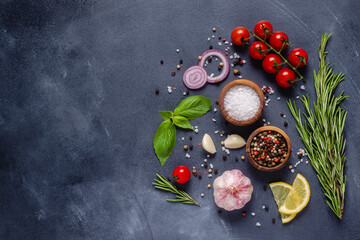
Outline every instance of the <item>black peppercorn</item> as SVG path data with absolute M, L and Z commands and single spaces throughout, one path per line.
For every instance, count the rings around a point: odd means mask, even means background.
M 155 92 L 157 96 L 159 93 L 159 89 L 156 89 Z
M 221 215 L 222 213 L 222 211 L 220 210 L 218 210 L 218 215 Z
M 286 127 L 288 126 L 288 122 L 286 120 L 284 123 L 285 128 Z
M 268 213 L 269 208 L 266 204 L 265 208 L 265 212 L 266 210 Z
M 220 66 L 218 66 L 218 70 L 221 71 L 222 69 L 222 67 Z
M 267 190 L 267 186 L 265 184 L 263 187 L 264 192 L 265 191 Z
M 207 163 L 204 163 L 203 167 L 204 165 L 204 168 L 206 168 L 208 167 Z
M 225 155 L 223 155 L 223 160 L 226 160 L 227 156 Z
M 179 61 L 180 64 L 183 64 L 183 60 L 181 58 Z
M 214 169 L 214 173 L 217 174 L 218 172 L 218 170 L 216 169 Z
M 186 95 L 189 95 L 189 90 L 186 90 Z
M 210 44 L 209 49 L 213 49 L 213 46 L 211 45 Z
M 189 146 L 190 151 L 191 150 L 193 149 L 193 145 L 191 143 Z
M 175 76 L 176 72 L 175 74 L 175 71 L 172 71 L 171 74 L 171 76 Z
M 272 222 L 273 223 L 275 223 L 275 219 L 273 217 Z
M 281 111 L 280 116 L 283 117 L 284 115 L 283 111 L 282 113 Z
M 212 57 L 210 57 L 212 56 L 208 57 L 207 61 L 208 59 L 208 62 L 212 62 Z
M 165 62 L 162 60 L 159 62 L 162 64 Z
M 216 99 L 215 102 L 217 104 L 219 104 L 219 99 Z
M 235 161 L 238 162 L 238 157 L 235 157 Z
M 201 179 L 202 179 L 202 174 L 198 174 L 198 178 Z
M 192 136 L 190 136 L 189 139 L 192 140 Z

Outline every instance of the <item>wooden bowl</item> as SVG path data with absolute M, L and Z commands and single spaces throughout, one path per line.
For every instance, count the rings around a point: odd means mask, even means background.
M 226 120 L 232 124 L 239 126 L 246 126 L 251 124 L 258 120 L 262 114 L 264 109 L 265 102 L 265 98 L 263 93 L 260 87 L 255 83 L 249 80 L 243 79 L 241 80 L 235 80 L 226 85 L 222 90 L 219 97 L 219 108 L 221 113 Z M 233 87 L 237 85 L 245 85 L 250 87 L 256 91 L 260 99 L 260 106 L 258 111 L 253 118 L 244 121 L 240 121 L 236 120 L 229 116 L 224 106 L 224 100 L 226 93 Z
M 249 161 L 256 169 L 266 172 L 270 172 L 279 170 L 280 169 L 286 165 L 291 155 L 292 149 L 291 141 L 290 140 L 286 133 L 279 128 L 272 126 L 265 126 L 257 129 L 250 135 L 247 141 L 246 148 L 246 154 Z M 266 131 L 270 131 L 268 130 L 277 132 L 281 134 L 284 138 L 287 144 L 288 149 L 287 154 L 287 156 L 283 162 L 278 165 L 274 167 L 265 167 L 258 164 L 255 161 L 251 156 L 250 151 L 250 146 L 251 142 L 254 137 L 255 136 L 261 132 Z

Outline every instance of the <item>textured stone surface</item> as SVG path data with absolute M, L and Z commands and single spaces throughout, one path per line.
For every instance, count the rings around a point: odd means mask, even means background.
M 323 239 L 359 239 L 360 192 L 359 157 L 359 49 L 359 2 L 353 1 L 223 1 L 97 1 L 70 0 L 63 1 L 2 0 L 0 4 L 0 229 L 0 239 Z M 295 171 L 303 174 L 310 182 L 312 193 L 310 203 L 293 222 L 285 226 L 281 224 L 271 192 L 263 190 L 263 185 L 280 180 L 291 183 L 296 175 L 285 169 L 275 173 L 258 172 L 247 162 L 233 160 L 245 154 L 245 149 L 235 150 L 223 162 L 220 147 L 221 136 L 213 134 L 216 129 L 238 134 L 246 138 L 262 121 L 248 127 L 227 126 L 219 112 L 207 114 L 190 122 L 199 126 L 199 134 L 178 130 L 175 150 L 162 169 L 152 149 L 152 139 L 161 120 L 158 110 L 171 110 L 185 97 L 181 94 L 185 89 L 180 77 L 186 68 L 196 64 L 196 58 L 212 44 L 215 49 L 223 50 L 225 46 L 218 46 L 216 38 L 209 43 L 206 39 L 213 34 L 210 28 L 217 27 L 217 34 L 229 39 L 232 28 L 241 25 L 251 29 L 261 19 L 269 20 L 276 30 L 285 31 L 294 45 L 306 49 L 309 54 L 309 65 L 304 73 L 309 80 L 305 91 L 313 98 L 312 71 L 318 66 L 317 51 L 321 32 L 334 32 L 329 44 L 329 61 L 336 66 L 334 70 L 346 73 L 346 79 L 340 86 L 350 98 L 342 104 L 349 112 L 346 129 L 347 147 L 347 159 L 346 171 L 348 179 L 344 219 L 339 222 L 327 206 L 314 172 L 309 165 L 300 164 Z M 240 211 L 224 212 L 219 216 L 210 190 L 206 185 L 214 180 L 203 174 L 203 180 L 193 178 L 184 188 L 203 206 L 199 207 L 164 202 L 172 195 L 154 189 L 151 184 L 156 172 L 170 176 L 174 167 L 180 164 L 198 168 L 206 155 L 197 144 L 207 131 L 217 144 L 218 154 L 209 160 L 220 173 L 237 167 L 252 180 L 254 191 L 252 199 L 244 208 L 249 214 L 244 218 Z M 266 121 L 285 130 L 292 141 L 295 153 L 302 145 L 284 100 L 304 93 L 300 88 L 301 83 L 293 90 L 278 89 L 269 75 L 262 71 L 259 63 L 250 59 L 246 48 L 237 48 L 238 53 L 248 62 L 240 70 L 243 77 L 264 85 L 272 85 L 276 92 L 264 113 Z M 192 91 L 190 95 L 201 94 L 215 100 L 223 86 L 235 78 L 231 73 L 227 80 L 217 85 L 208 84 L 199 91 Z M 186 159 L 183 147 L 192 134 L 194 147 L 190 159 Z M 285 129 L 280 111 L 288 116 L 289 126 Z M 175 68 L 181 58 L 185 67 L 179 71 Z M 171 95 L 167 93 L 167 85 L 177 88 Z M 299 159 L 294 155 L 290 160 L 293 165 Z M 269 205 L 269 212 L 264 211 L 261 205 Z M 155 95 L 155 88 L 160 88 L 159 96 Z M 260 228 L 255 226 L 256 221 L 262 223 Z M 176 76 L 171 76 L 171 70 L 176 70 Z M 271 223 L 271 218 L 276 218 L 276 224 Z

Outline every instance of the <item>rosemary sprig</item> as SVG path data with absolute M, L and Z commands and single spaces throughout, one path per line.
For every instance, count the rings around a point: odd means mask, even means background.
M 176 188 L 172 183 L 163 176 L 162 176 L 158 174 L 155 175 L 159 178 L 158 179 L 154 179 L 153 186 L 154 184 L 155 188 L 171 192 L 175 194 L 177 198 L 173 199 L 166 199 L 167 201 L 172 202 L 180 202 L 186 204 L 194 204 L 198 206 L 200 206 L 197 202 L 184 191 Z
M 326 52 L 326 45 L 331 34 L 326 33 L 322 35 L 321 43 L 318 50 L 320 60 L 318 73 L 314 69 L 314 83 L 317 97 L 317 101 L 313 103 L 313 111 L 311 108 L 309 97 L 304 95 L 300 98 L 305 110 L 303 114 L 304 118 L 304 123 L 302 120 L 301 111 L 296 106 L 295 102 L 288 101 L 287 104 L 296 122 L 296 126 L 310 159 L 310 163 L 316 172 L 324 193 L 327 199 L 326 202 L 335 214 L 342 220 L 344 208 L 344 202 L 346 182 L 346 177 L 344 173 L 345 159 L 345 147 L 346 141 L 343 133 L 347 111 L 338 106 L 348 96 L 343 96 L 344 91 L 341 92 L 339 96 L 335 97 L 334 92 L 339 83 L 344 80 L 344 74 L 340 73 L 336 74 L 333 73 L 333 66 L 325 62 Z

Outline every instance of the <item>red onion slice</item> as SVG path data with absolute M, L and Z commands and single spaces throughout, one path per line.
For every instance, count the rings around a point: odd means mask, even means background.
M 189 67 L 184 73 L 183 76 L 183 81 L 186 86 L 190 89 L 198 89 L 202 87 L 206 84 L 207 80 L 207 73 L 203 67 L 194 65 L 196 66 Z
M 224 63 L 222 73 L 221 71 L 220 75 L 213 77 L 207 76 L 207 82 L 211 83 L 215 83 L 223 81 L 228 75 L 229 71 L 229 62 L 225 54 L 218 50 L 208 50 L 203 53 L 201 57 L 203 58 L 199 61 L 199 66 L 203 67 L 205 62 L 206 61 L 208 57 L 213 56 L 220 58 L 220 60 Z

